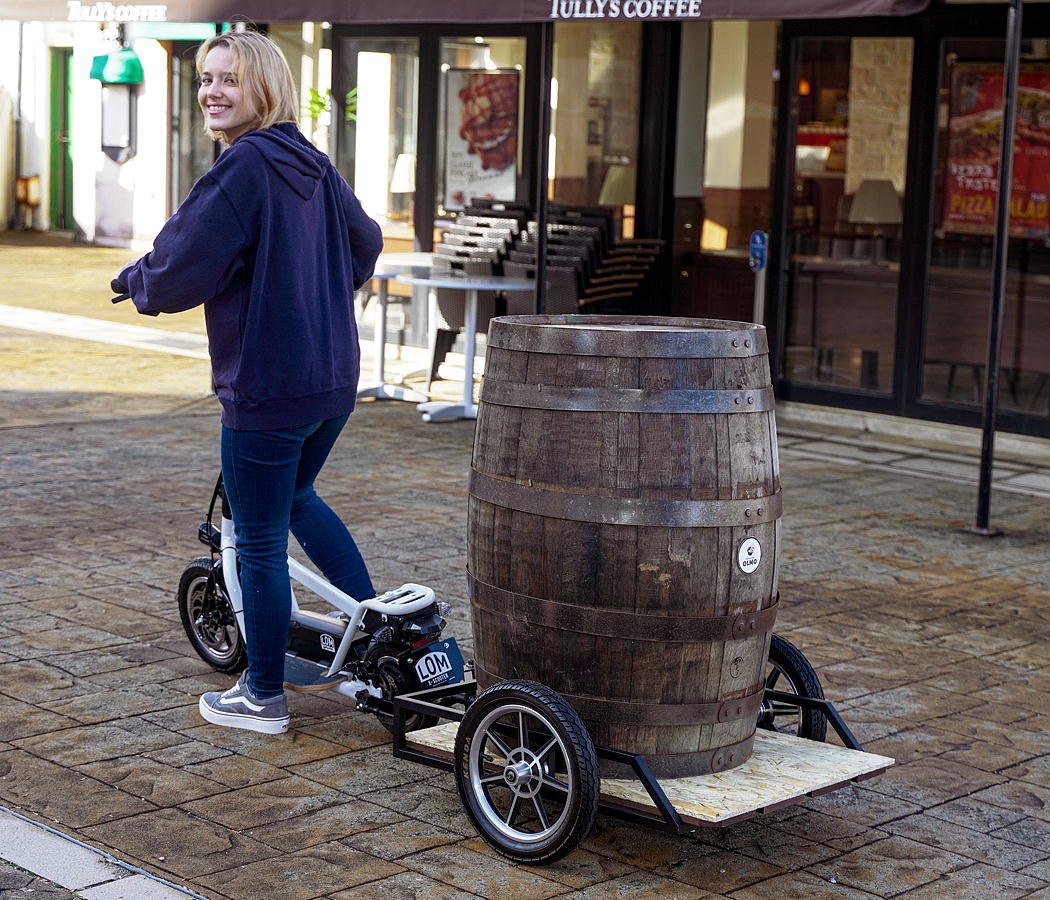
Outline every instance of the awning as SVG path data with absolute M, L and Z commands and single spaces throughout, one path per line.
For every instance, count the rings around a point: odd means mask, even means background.
M 931 0 L 800 0 L 791 4 L 780 0 L 502 0 L 458 0 L 441 4 L 432 0 L 235 0 L 171 0 L 156 3 L 101 0 L 0 0 L 0 20 L 60 22 L 207 22 L 248 21 L 267 23 L 318 21 L 354 24 L 432 23 L 437 24 L 534 23 L 543 22 L 613 20 L 618 21 L 657 22 L 727 19 L 806 19 L 909 15 L 923 10 Z

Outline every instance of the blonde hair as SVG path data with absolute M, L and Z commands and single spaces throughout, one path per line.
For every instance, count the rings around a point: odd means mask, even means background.
M 198 78 L 202 76 L 206 55 L 217 46 L 229 48 L 233 67 L 233 72 L 242 91 L 244 100 L 256 120 L 255 128 L 264 129 L 283 123 L 298 124 L 298 102 L 293 78 L 285 57 L 276 43 L 259 32 L 250 30 L 219 34 L 203 42 L 196 51 L 195 66 Z M 224 135 L 205 127 L 206 133 L 214 139 L 225 139 Z

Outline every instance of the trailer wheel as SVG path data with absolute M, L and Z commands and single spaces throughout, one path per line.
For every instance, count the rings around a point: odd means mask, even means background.
M 559 694 L 539 683 L 526 681 L 510 681 L 494 685 L 480 694 L 468 709 L 458 729 L 455 743 L 456 783 L 466 813 L 484 840 L 503 856 L 518 862 L 540 864 L 553 862 L 574 850 L 592 828 L 598 807 L 600 784 L 597 756 L 589 734 L 573 708 Z
M 815 699 L 823 699 L 824 695 L 817 674 L 803 653 L 786 639 L 774 633 L 771 640 L 765 684 L 765 688 Z M 820 710 L 768 700 L 763 700 L 758 719 L 758 727 L 821 742 L 826 739 L 827 719 Z

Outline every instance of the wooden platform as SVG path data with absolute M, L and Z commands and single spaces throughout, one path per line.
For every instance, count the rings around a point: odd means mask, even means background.
M 839 788 L 851 782 L 875 776 L 895 764 L 892 758 L 847 749 L 836 745 L 811 741 L 761 729 L 756 732 L 753 755 L 743 765 L 721 773 L 683 778 L 661 779 L 659 785 L 685 824 L 696 827 L 724 825 Z M 640 782 L 633 779 L 606 779 L 601 782 L 601 801 L 608 805 L 657 814 L 657 808 Z M 421 752 L 432 752 L 439 758 L 452 759 L 458 723 L 448 723 L 408 734 L 408 746 Z

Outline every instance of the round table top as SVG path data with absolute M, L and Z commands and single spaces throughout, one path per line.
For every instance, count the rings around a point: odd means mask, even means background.
M 510 276 L 465 274 L 459 271 L 441 268 L 431 268 L 427 273 L 403 272 L 395 276 L 398 282 L 468 290 L 513 291 L 535 290 L 537 280 Z
M 372 278 L 382 280 L 390 280 L 403 273 L 425 274 L 431 270 L 433 263 L 433 254 L 425 252 L 406 252 L 404 253 L 389 253 L 381 254 L 377 260 Z

